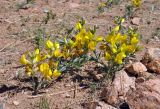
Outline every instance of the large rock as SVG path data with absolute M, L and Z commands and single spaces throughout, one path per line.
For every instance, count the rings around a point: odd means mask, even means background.
M 146 64 L 147 69 L 155 73 L 160 74 L 160 49 L 158 48 L 149 48 L 145 54 L 142 60 L 142 62 L 145 66 Z
M 120 100 L 119 97 L 121 96 L 122 99 L 126 94 L 130 88 L 133 88 L 134 90 L 135 86 L 135 77 L 132 77 L 128 76 L 128 74 L 123 70 L 120 71 L 116 72 L 114 80 L 111 87 L 104 88 L 101 94 L 101 96 L 105 102 L 106 102 L 112 105 L 116 105 L 119 101 Z
M 136 62 L 132 64 L 128 67 L 125 69 L 131 74 L 137 76 L 142 75 L 140 74 L 147 71 L 147 68 L 144 66 L 146 65 L 144 65 L 140 62 Z
M 133 91 L 133 90 L 128 91 L 127 95 L 126 96 L 126 100 L 130 108 L 131 109 L 160 109 L 160 79 L 150 79 L 150 80 L 145 82 L 136 84 L 136 90 Z
M 83 105 L 84 109 L 116 109 L 116 108 L 103 102 L 97 101 L 93 102 L 91 102 L 85 103 Z

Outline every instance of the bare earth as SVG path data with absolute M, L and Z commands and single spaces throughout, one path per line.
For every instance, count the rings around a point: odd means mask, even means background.
M 123 0 L 119 5 L 115 5 L 110 9 L 99 15 L 97 11 L 98 4 L 103 0 L 35 0 L 33 4 L 29 5 L 24 9 L 18 9 L 17 4 L 21 4 L 24 0 L 0 0 L 0 108 L 2 104 L 5 105 L 5 109 L 39 109 L 39 102 L 41 97 L 32 97 L 32 91 L 26 86 L 29 84 L 15 80 L 15 76 L 21 69 L 19 61 L 21 55 L 27 50 L 32 50 L 35 45 L 33 42 L 33 38 L 38 28 L 45 28 L 45 31 L 52 36 L 55 37 L 58 35 L 64 36 L 64 32 L 67 28 L 71 28 L 77 22 L 80 17 L 84 17 L 87 21 L 87 25 L 91 26 L 96 25 L 100 27 L 97 34 L 104 36 L 108 31 L 110 26 L 114 25 L 113 21 L 115 16 L 122 16 L 124 13 L 125 5 L 127 0 Z M 87 101 L 99 100 L 99 90 L 95 91 L 91 94 L 91 89 L 79 89 L 79 86 L 83 81 L 88 81 L 83 78 L 83 79 L 77 83 L 74 80 L 70 75 L 66 75 L 63 79 L 54 83 L 48 88 L 41 91 L 45 93 L 39 94 L 40 96 L 48 94 L 54 94 L 46 97 L 51 104 L 52 109 L 79 109 L 84 108 L 80 105 Z M 160 28 L 160 0 L 144 0 L 144 1 L 141 7 L 136 13 L 135 17 L 141 18 L 139 25 L 132 25 L 130 21 L 125 24 L 135 26 L 139 29 L 139 32 L 143 35 L 141 44 L 145 47 L 160 47 L 160 36 L 155 38 L 153 34 L 157 33 L 156 32 L 157 28 Z M 47 24 L 42 23 L 42 22 L 46 16 L 45 10 L 51 10 L 56 15 L 54 19 L 49 20 Z M 86 76 L 88 72 L 81 70 L 83 71 L 76 72 L 83 76 L 84 75 Z M 85 67 L 92 69 L 93 65 L 86 65 Z M 78 89 L 75 97 L 75 85 Z M 144 53 L 143 52 L 137 55 L 140 56 Z

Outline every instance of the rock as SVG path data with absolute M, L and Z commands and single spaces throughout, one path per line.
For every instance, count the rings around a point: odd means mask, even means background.
M 112 85 L 111 87 L 107 87 L 102 90 L 101 95 L 102 100 L 103 100 L 109 104 L 112 105 L 116 105 L 118 101 L 118 92 Z
M 128 74 L 123 70 L 116 72 L 115 77 L 113 83 L 112 83 L 114 87 L 118 92 L 119 95 L 124 95 L 127 93 L 125 92 L 129 92 L 127 91 L 131 88 L 130 87 L 134 88 L 135 86 L 135 77 L 132 77 L 128 76 Z
M 121 96 L 123 96 L 120 98 L 124 98 L 122 97 L 125 96 L 129 89 L 130 91 L 130 88 L 135 88 L 135 77 L 129 77 L 127 73 L 123 70 L 116 72 L 114 80 L 112 83 L 112 86 L 110 87 L 104 88 L 102 91 L 101 96 L 105 102 L 106 102 L 112 105 L 116 105 L 119 101 L 118 97 Z
M 149 62 L 147 66 L 149 70 L 150 70 L 158 74 L 160 74 L 160 61 L 156 60 L 155 61 Z
M 6 72 L 5 71 L 4 69 L 0 69 L 0 73 L 2 74 Z
M 148 69 L 144 66 L 146 65 L 144 65 L 140 62 L 136 62 L 132 64 L 128 67 L 126 69 L 128 72 L 129 73 L 135 76 L 139 76 L 142 72 L 146 72 L 147 70 Z
M 141 61 L 145 66 L 146 64 L 146 66 L 148 70 L 158 74 L 160 74 L 160 48 L 148 48 L 146 53 L 144 55 L 143 59 Z
M 82 104 L 84 109 L 95 109 L 98 104 L 98 102 L 87 102 L 89 103 L 84 103 Z
M 128 91 L 128 93 L 126 95 L 126 101 L 128 104 L 130 108 L 131 109 L 160 109 L 160 86 L 159 88 L 160 83 L 160 79 L 151 79 L 145 82 L 136 84 L 136 90 L 132 91 Z
M 98 102 L 98 107 L 97 105 L 95 109 L 116 109 L 116 108 L 103 102 Z
M 27 0 L 19 0 L 18 3 L 20 5 L 27 4 Z
M 13 103 L 16 107 L 17 106 L 20 104 L 18 101 L 13 101 Z
M 103 76 L 102 74 L 96 74 L 94 77 L 94 79 L 99 81 L 100 80 L 104 77 Z
M 155 76 L 148 72 L 143 72 L 138 75 L 140 77 L 144 77 L 145 79 L 150 78 L 154 78 Z
M 143 77 L 139 77 L 136 79 L 136 83 L 141 83 L 145 81 L 145 78 Z
M 131 21 L 132 24 L 135 25 L 139 25 L 141 20 L 142 19 L 138 17 L 134 17 Z
M 62 96 L 66 98 L 70 98 L 72 96 L 68 93 L 64 93 Z
M 97 101 L 93 101 L 95 102 L 91 102 L 85 103 L 83 105 L 84 109 L 116 109 L 116 108 L 103 102 Z

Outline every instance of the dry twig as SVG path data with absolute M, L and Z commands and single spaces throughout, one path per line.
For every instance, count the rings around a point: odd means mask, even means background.
M 50 96 L 62 94 L 68 92 L 75 91 L 77 89 L 73 88 L 75 89 L 71 89 L 69 90 L 63 91 L 56 93 L 46 94 L 45 96 Z M 35 98 L 44 96 L 45 95 L 38 95 L 34 96 L 28 96 L 28 98 Z M 83 89 L 83 87 L 79 87 L 77 90 Z

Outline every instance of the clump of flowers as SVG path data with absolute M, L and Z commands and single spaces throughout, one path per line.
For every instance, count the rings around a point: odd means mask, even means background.
M 31 78 L 31 82 L 33 87 L 34 92 L 37 93 L 38 89 L 45 87 L 46 83 L 47 85 L 49 81 L 55 78 L 55 79 L 59 77 L 61 74 L 61 73 L 58 69 L 58 62 L 53 60 L 54 57 L 58 58 L 59 56 L 57 52 L 58 52 L 58 47 L 57 49 L 58 44 L 56 43 L 57 42 L 53 43 L 49 40 L 47 40 L 46 43 L 46 49 L 48 50 L 47 54 L 43 53 L 40 52 L 40 49 L 37 48 L 33 53 L 29 52 L 26 53 L 22 55 L 20 60 L 21 64 L 25 66 L 25 72 L 27 76 Z
M 54 41 L 54 42 L 49 39 L 46 40 L 45 45 L 45 49 L 42 51 L 39 49 L 37 47 L 33 53 L 28 52 L 22 55 L 20 61 L 25 67 L 25 73 L 32 79 L 31 83 L 33 84 L 33 88 L 35 92 L 36 93 L 38 89 L 40 89 L 44 83 L 48 83 L 57 78 L 61 75 L 61 73 L 73 68 L 78 68 L 82 66 L 85 62 L 89 60 L 88 56 L 87 54 L 91 51 L 95 51 L 96 49 L 97 43 L 99 43 L 103 38 L 95 35 L 96 28 L 93 30 L 89 28 L 87 29 L 86 30 L 84 26 L 86 21 L 82 20 L 78 22 L 75 27 L 76 33 L 74 36 L 66 38 L 65 36 L 63 40 L 64 41 L 58 42 L 59 41 Z
M 132 3 L 134 7 L 140 7 L 142 0 L 132 0 Z
M 102 50 L 104 58 L 108 63 L 108 68 L 110 69 L 107 71 L 111 73 L 114 72 L 120 68 L 121 69 L 125 63 L 126 59 L 131 56 L 136 52 L 139 50 L 139 44 L 138 46 L 140 36 L 135 30 L 130 27 L 129 28 L 125 28 L 122 24 L 125 20 L 126 19 L 122 18 L 119 17 L 115 19 L 115 24 L 116 22 L 117 26 L 111 30 L 111 32 L 107 35 L 106 35 L 105 39 L 101 42 L 100 49 Z
M 105 37 L 97 36 L 96 33 L 96 26 L 92 30 L 90 27 L 86 29 L 85 26 L 85 20 L 83 19 L 78 22 L 77 23 L 74 29 L 75 30 L 75 34 L 69 37 L 65 36 L 61 41 L 54 41 L 54 42 L 49 39 L 46 40 L 44 49 L 41 50 L 37 48 L 31 53 L 32 52 L 27 52 L 21 56 L 20 62 L 25 66 L 25 71 L 26 75 L 31 78 L 31 82 L 33 85 L 34 92 L 37 93 L 37 92 L 40 88 L 44 87 L 49 83 L 58 78 L 63 73 L 74 69 L 78 69 L 84 64 L 88 61 L 93 61 L 100 62 L 100 58 L 104 58 L 105 61 L 107 61 L 107 72 L 112 73 L 119 69 L 116 68 L 122 68 L 121 66 L 125 64 L 126 59 L 135 53 L 138 49 L 139 37 L 140 35 L 133 29 L 131 27 L 129 28 L 124 27 L 122 24 L 125 20 L 125 19 L 120 17 L 116 17 L 115 20 L 116 27 L 111 30 L 109 34 Z M 91 56 L 90 51 L 91 52 L 96 55 L 95 56 Z M 98 49 L 96 48 L 100 48 L 100 50 Z

